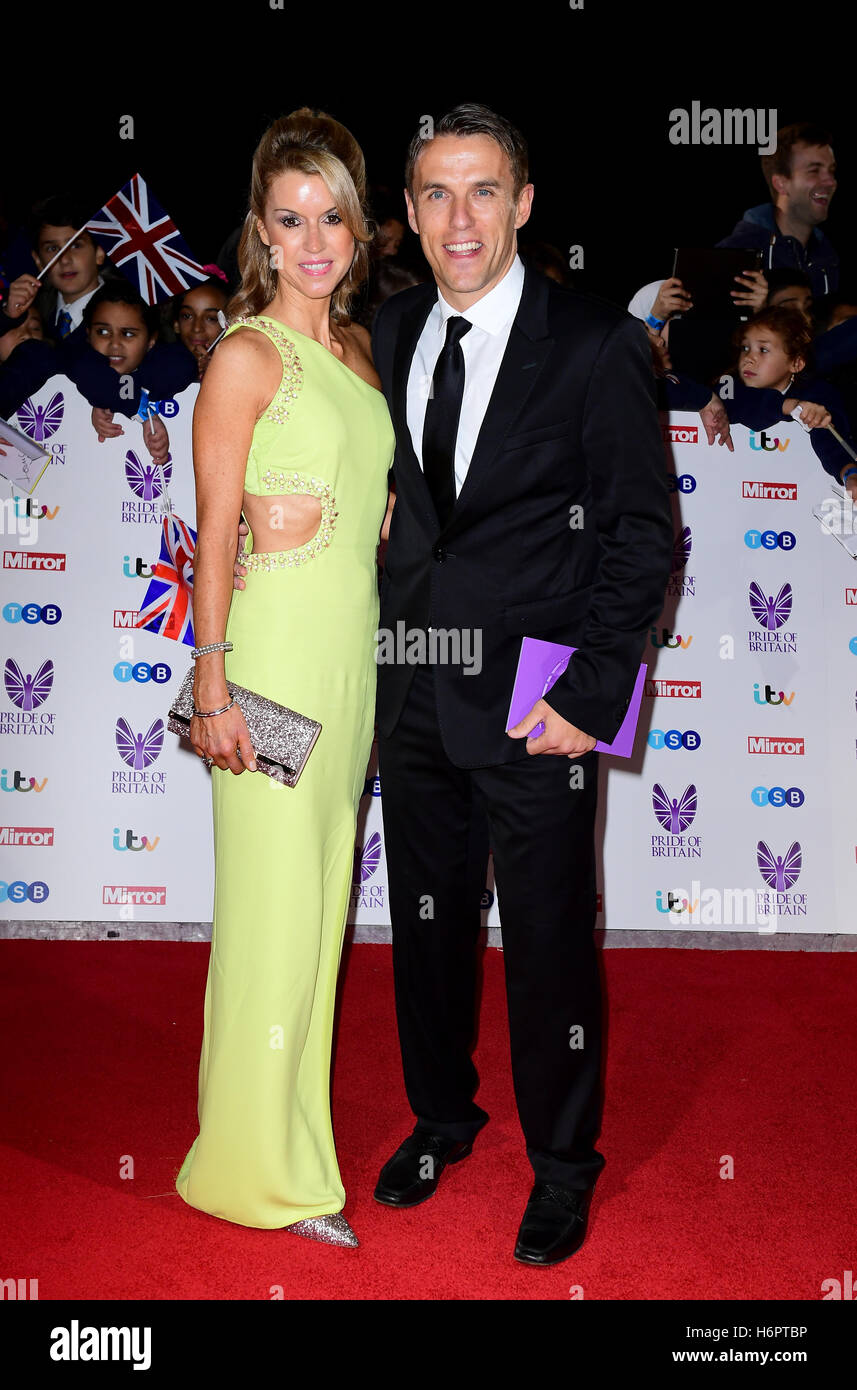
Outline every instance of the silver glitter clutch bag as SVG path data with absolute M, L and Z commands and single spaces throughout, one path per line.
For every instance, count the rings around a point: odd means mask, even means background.
M 226 681 L 227 691 L 241 709 L 256 756 L 258 770 L 284 785 L 295 787 L 322 727 L 320 723 L 230 681 Z M 193 687 L 194 668 L 192 664 L 182 683 L 168 714 L 167 729 L 181 736 L 188 737 L 193 710 Z

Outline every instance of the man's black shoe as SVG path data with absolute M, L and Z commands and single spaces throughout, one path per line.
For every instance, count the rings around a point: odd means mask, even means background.
M 575 1253 L 585 1240 L 592 1189 L 571 1189 L 557 1184 L 537 1182 L 533 1188 L 522 1220 L 514 1253 L 515 1259 L 528 1264 L 549 1265 L 558 1263 Z
M 382 1168 L 373 1197 L 381 1203 L 398 1207 L 408 1207 L 417 1205 L 431 1197 L 435 1191 L 444 1168 L 469 1156 L 472 1150 L 472 1141 L 464 1143 L 426 1132 L 414 1131 L 404 1142 Z

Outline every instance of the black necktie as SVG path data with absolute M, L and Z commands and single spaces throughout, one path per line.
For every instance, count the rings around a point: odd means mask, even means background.
M 456 440 L 465 380 L 465 367 L 461 339 L 473 325 L 462 316 L 451 316 L 447 322 L 446 340 L 436 364 L 432 380 L 432 392 L 427 402 L 422 443 L 423 472 L 434 502 L 441 527 L 445 526 L 454 507 L 456 498 L 454 467 Z

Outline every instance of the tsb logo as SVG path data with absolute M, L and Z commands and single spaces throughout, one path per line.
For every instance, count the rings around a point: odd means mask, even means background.
M 771 530 L 761 531 L 752 528 L 745 533 L 744 538 L 745 545 L 754 550 L 759 549 L 774 550 L 778 548 L 784 550 L 790 550 L 796 547 L 796 536 L 788 530 L 780 533 Z
M 2 612 L 5 620 L 11 623 L 17 623 L 22 621 L 29 624 L 35 624 L 41 621 L 48 625 L 54 625 L 62 619 L 62 611 L 58 605 L 40 605 L 36 603 L 22 604 L 11 602 L 4 605 Z
M 24 903 L 28 901 L 35 904 L 44 901 L 49 895 L 48 885 L 42 881 L 36 881 L 29 884 L 23 881 L 15 881 L 8 883 L 0 880 L 0 902 L 7 901 L 15 903 Z
M 671 473 L 667 473 L 668 489 L 671 492 L 678 492 L 689 494 L 695 491 L 697 484 L 695 477 L 689 474 L 678 475 Z
M 164 683 L 170 679 L 172 674 L 170 667 L 164 663 L 159 663 L 152 665 L 146 662 L 131 663 L 124 661 L 116 664 L 112 670 L 116 680 L 125 683 L 133 680 L 140 683 L 145 683 L 151 680 L 156 683 Z
M 756 786 L 751 793 L 751 799 L 756 806 L 763 806 L 768 805 L 776 807 L 788 806 L 794 808 L 802 806 L 805 800 L 805 795 L 799 787 L 793 787 L 786 789 L 779 787 L 766 788 L 762 786 Z
M 667 748 L 674 751 L 682 748 L 688 751 L 696 751 L 701 743 L 701 738 L 698 732 L 694 730 L 680 731 L 676 729 L 672 729 L 665 732 L 659 729 L 651 729 L 647 738 L 648 745 L 655 749 Z

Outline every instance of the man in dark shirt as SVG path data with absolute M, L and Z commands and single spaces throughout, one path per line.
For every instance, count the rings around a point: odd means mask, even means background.
M 756 248 L 763 250 L 763 269 L 785 268 L 798 269 L 808 273 L 815 299 L 837 290 L 839 283 L 839 256 L 820 227 L 828 217 L 830 203 L 837 187 L 835 159 L 829 134 L 821 126 L 801 122 L 778 130 L 776 152 L 761 156 L 762 169 L 771 194 L 771 202 L 747 210 L 730 235 L 716 244 L 721 247 Z

